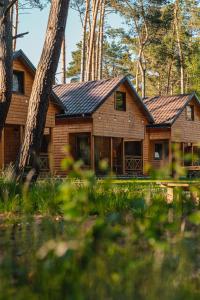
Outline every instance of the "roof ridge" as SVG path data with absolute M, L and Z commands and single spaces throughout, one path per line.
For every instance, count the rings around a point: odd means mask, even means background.
M 59 86 L 77 85 L 82 84 L 82 85 L 91 83 L 100 82 L 104 82 L 114 80 L 121 80 L 121 79 L 126 77 L 124 74 L 124 76 L 122 75 L 120 76 L 119 76 L 108 78 L 99 79 L 86 81 L 80 82 L 79 81 L 75 82 L 63 83 L 59 84 L 55 84 L 54 87 Z

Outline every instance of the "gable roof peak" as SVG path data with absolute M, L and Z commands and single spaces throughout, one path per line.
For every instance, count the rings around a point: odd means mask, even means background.
M 151 97 L 144 99 L 144 103 L 153 116 L 156 125 L 157 124 L 165 124 L 172 125 L 181 113 L 187 104 L 194 98 L 195 98 L 199 105 L 200 103 L 200 102 L 196 94 L 193 91 L 193 93 L 174 95 L 167 95 Z
M 137 102 L 139 104 L 147 118 L 151 122 L 153 122 L 153 119 L 151 115 L 135 90 L 131 82 L 127 76 L 120 76 L 106 79 L 83 82 L 79 82 L 57 85 L 54 86 L 53 89 L 57 95 L 61 100 L 63 104 L 66 108 L 66 112 L 65 117 L 72 117 L 86 115 L 90 115 L 94 113 L 104 102 L 120 85 L 120 84 L 127 83 L 130 88 L 130 90 L 134 95 Z

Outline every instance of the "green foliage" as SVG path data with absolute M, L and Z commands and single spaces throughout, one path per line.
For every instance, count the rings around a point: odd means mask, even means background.
M 137 181 L 124 182 L 107 179 L 103 180 L 97 180 L 92 172 L 83 170 L 81 162 L 75 162 L 70 158 L 63 161 L 63 167 L 71 171 L 65 180 L 52 180 L 40 181 L 33 184 L 27 190 L 27 183 L 23 185 L 1 180 L 0 187 L 1 211 L 9 210 L 15 202 L 12 212 L 17 213 L 11 219 L 1 215 L 0 220 L 0 299 L 130 299 L 159 299 L 162 290 L 162 299 L 199 299 L 200 295 L 199 284 L 199 232 L 200 228 L 199 205 L 193 202 L 190 195 L 186 194 L 180 189 L 175 190 L 174 202 L 170 204 L 165 203 L 166 192 L 153 182 Z M 200 194 L 198 181 L 195 190 Z M 52 216 L 59 213 L 59 216 Z

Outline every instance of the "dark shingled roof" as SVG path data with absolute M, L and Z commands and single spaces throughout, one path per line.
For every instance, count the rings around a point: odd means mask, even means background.
M 109 79 L 91 81 L 80 83 L 75 83 L 63 84 L 54 86 L 53 90 L 61 100 L 65 107 L 65 113 L 63 117 L 88 116 L 95 112 L 104 102 L 117 88 L 121 83 L 127 83 L 135 97 L 136 100 L 142 109 L 144 113 L 150 122 L 153 122 L 153 118 L 146 108 L 142 101 L 136 92 L 132 84 L 129 79 L 125 76 L 121 77 L 117 77 Z
M 36 68 L 35 67 L 23 51 L 21 49 L 19 50 L 14 52 L 13 55 L 13 60 L 20 59 L 27 67 L 34 76 L 36 72 Z M 56 95 L 53 90 L 51 93 L 51 100 L 52 102 L 60 107 L 63 112 L 64 108 L 64 107 L 58 96 Z
M 195 93 L 191 94 L 186 94 L 171 96 L 158 96 L 150 98 L 147 98 L 143 100 L 147 108 L 152 115 L 153 116 L 155 125 L 161 125 L 165 124 L 168 125 L 172 125 L 174 122 L 178 117 L 188 103 L 189 103 L 194 97 L 199 104 L 200 104 L 199 100 Z

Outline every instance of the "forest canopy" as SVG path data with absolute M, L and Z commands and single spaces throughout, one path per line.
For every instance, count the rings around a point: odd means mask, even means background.
M 129 75 L 138 91 L 142 97 L 157 95 L 185 93 L 195 92 L 200 95 L 200 4 L 199 0 L 123 0 L 115 0 L 107 1 L 99 0 L 99 9 L 94 26 L 93 49 L 93 60 L 87 63 L 87 57 L 83 57 L 83 52 L 88 53 L 88 44 L 91 40 L 91 24 L 94 16 L 93 5 L 90 1 L 73 0 L 71 3 L 72 8 L 78 10 L 83 26 L 83 36 L 85 30 L 85 38 L 77 44 L 77 48 L 72 54 L 72 59 L 68 66 L 67 75 L 72 80 L 79 80 L 83 71 L 83 60 L 85 59 L 86 68 L 91 62 L 91 70 L 86 72 L 92 73 L 86 80 L 92 80 L 111 77 L 121 75 Z M 111 28 L 109 21 L 110 14 L 116 14 L 123 21 L 119 28 Z M 103 38 L 102 45 L 99 44 L 99 32 L 103 30 Z M 103 1 L 105 5 L 102 22 L 102 12 L 101 7 Z M 102 62 L 102 71 L 95 70 L 95 65 L 98 70 Z M 102 52 L 102 58 L 97 57 L 99 52 Z M 85 17 L 87 21 L 84 28 L 84 21 Z

